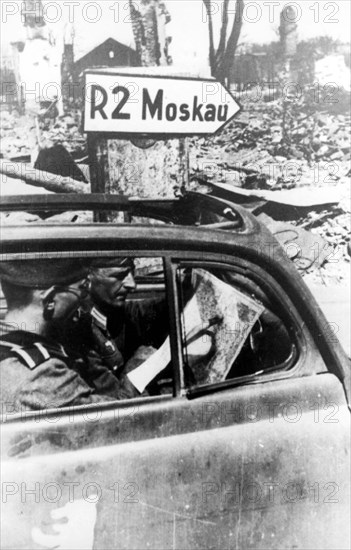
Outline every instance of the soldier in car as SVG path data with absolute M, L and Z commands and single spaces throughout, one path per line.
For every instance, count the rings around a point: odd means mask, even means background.
M 91 351 L 89 355 L 83 356 L 74 351 L 64 348 L 62 344 L 50 338 L 54 327 L 65 324 L 82 304 L 89 293 L 90 282 L 88 278 L 89 266 L 78 260 L 3 261 L 0 265 L 0 278 L 8 309 L 4 320 L 0 326 L 1 333 L 0 344 L 1 404 L 3 408 L 9 407 L 16 411 L 29 410 L 87 404 L 98 402 L 135 397 L 140 394 L 123 373 L 118 380 L 103 363 L 98 353 Z
M 138 366 L 157 350 L 167 336 L 168 321 L 166 308 L 164 300 L 152 298 L 135 303 L 126 301 L 128 295 L 136 289 L 136 283 L 134 277 L 135 266 L 133 258 L 100 258 L 93 261 L 89 277 L 91 282 L 90 295 L 91 299 L 83 304 L 64 337 L 78 346 L 81 354 L 86 355 L 93 349 L 103 360 L 106 366 L 117 376 L 122 372 L 126 373 Z

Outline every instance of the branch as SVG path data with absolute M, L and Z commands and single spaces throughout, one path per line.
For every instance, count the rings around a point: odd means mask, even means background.
M 222 9 L 222 23 L 221 27 L 219 44 L 217 49 L 216 58 L 216 64 L 217 66 L 221 63 L 223 55 L 225 54 L 226 46 L 227 29 L 228 23 L 228 10 L 229 0 L 225 0 Z
M 210 7 L 211 0 L 203 0 L 207 13 L 208 18 L 209 38 L 209 61 L 211 69 L 211 73 L 213 77 L 214 76 L 215 66 L 215 58 L 214 41 L 213 24 L 212 15 Z
M 40 170 L 34 169 L 30 164 L 22 163 L 17 163 L 4 159 L 0 159 L 0 173 L 11 178 L 21 180 L 30 185 L 38 187 L 42 187 L 50 191 L 58 193 L 90 193 L 90 186 L 81 182 L 75 180 L 69 177 L 64 177 L 56 175 Z
M 234 21 L 231 33 L 229 38 L 224 56 L 222 63 L 220 67 L 220 72 L 224 75 L 228 75 L 231 65 L 233 61 L 235 50 L 236 50 L 240 35 L 243 22 L 243 18 L 244 0 L 236 0 L 236 8 Z

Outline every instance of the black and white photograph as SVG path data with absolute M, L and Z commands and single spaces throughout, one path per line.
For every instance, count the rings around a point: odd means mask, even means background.
M 351 216 L 351 2 L 343 0 L 1 0 L 0 87 L 0 330 L 1 550 L 349 550 L 351 506 Z

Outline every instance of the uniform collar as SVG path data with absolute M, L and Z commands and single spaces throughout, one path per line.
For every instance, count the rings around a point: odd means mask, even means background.
M 37 339 L 41 337 L 35 332 L 34 332 L 23 330 L 24 329 L 17 324 L 19 323 L 4 321 L 6 320 L 0 320 L 0 337 L 2 337 L 5 335 L 10 334 L 15 332 L 18 333 L 24 333 L 29 335 L 29 334 L 33 336 L 33 338 Z
M 63 355 L 68 356 L 62 345 L 48 338 L 38 334 L 34 332 L 27 331 L 19 329 L 18 324 L 0 320 L 0 338 L 8 342 L 18 344 L 25 347 L 32 346 L 37 343 L 50 347 L 50 349 L 57 349 Z
M 107 316 L 102 313 L 100 309 L 99 309 L 94 305 L 91 310 L 91 312 L 90 312 L 95 324 L 104 330 L 107 330 L 107 320 L 108 322 Z
M 7 322 L 3 320 L 0 320 L 0 337 L 11 332 L 20 330 L 19 329 L 18 324 L 16 323 Z

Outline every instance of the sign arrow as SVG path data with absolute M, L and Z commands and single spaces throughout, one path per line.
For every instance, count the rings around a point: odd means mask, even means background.
M 152 135 L 181 136 L 213 134 L 229 122 L 240 109 L 239 105 L 222 84 L 214 80 L 171 76 L 138 75 L 99 70 L 86 70 L 85 78 L 84 131 L 116 135 Z

